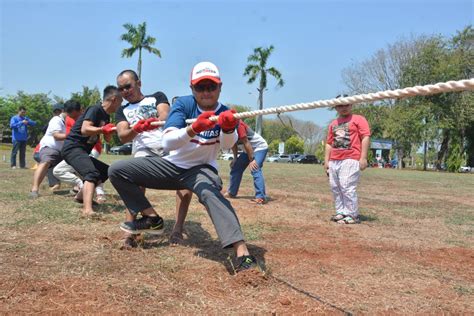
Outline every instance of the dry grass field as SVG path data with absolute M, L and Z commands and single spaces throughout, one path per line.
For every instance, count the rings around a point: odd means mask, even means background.
M 43 186 L 39 200 L 29 200 L 28 195 L 32 180 L 33 170 L 9 169 L 9 147 L 0 149 L 0 158 L 6 155 L 6 161 L 0 161 L 0 314 L 51 313 L 55 314 L 84 313 L 246 314 L 251 313 L 319 313 L 468 314 L 474 311 L 474 175 L 376 169 L 364 170 L 359 190 L 362 223 L 358 225 L 340 225 L 328 221 L 334 209 L 327 178 L 320 165 L 266 164 L 264 170 L 270 202 L 262 207 L 250 203 L 253 193 L 250 173 L 246 173 L 237 199 L 231 200 L 239 217 L 250 248 L 265 269 L 265 273 L 254 271 L 233 275 L 228 252 L 221 250 L 212 224 L 203 206 L 193 197 L 186 225 L 186 246 L 170 247 L 166 236 L 146 240 L 137 250 L 120 250 L 122 234 L 118 227 L 124 216 L 124 206 L 109 183 L 105 184 L 109 200 L 96 208 L 103 215 L 99 221 L 79 217 L 80 205 L 74 203 L 66 188 L 54 194 Z M 174 223 L 175 192 L 148 190 L 147 195 L 165 220 L 167 234 Z M 223 184 L 228 185 L 228 162 L 220 161 Z M 131 158 L 127 156 L 103 156 L 105 161 Z M 34 164 L 28 152 L 28 166 Z

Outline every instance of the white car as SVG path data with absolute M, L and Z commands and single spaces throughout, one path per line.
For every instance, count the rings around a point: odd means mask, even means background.
M 473 168 L 466 166 L 462 166 L 461 168 L 460 166 L 460 171 L 461 173 L 465 173 L 472 172 L 473 170 Z
M 289 155 L 281 154 L 276 154 L 278 155 L 274 155 L 267 158 L 267 161 L 270 162 L 283 163 L 287 163 L 291 162 L 291 159 Z

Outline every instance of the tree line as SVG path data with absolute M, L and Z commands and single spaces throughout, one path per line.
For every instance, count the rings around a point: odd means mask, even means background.
M 424 170 L 431 161 L 441 170 L 445 165 L 449 171 L 457 171 L 463 163 L 474 167 L 474 97 L 472 91 L 459 93 L 445 93 L 432 96 L 421 96 L 398 100 L 393 99 L 358 105 L 354 108 L 354 112 L 364 115 L 371 125 L 372 137 L 392 140 L 394 145 L 391 155 L 396 156 L 402 161 L 414 165 L 422 147 Z M 472 77 L 474 56 L 474 32 L 472 26 L 468 26 L 449 38 L 438 36 L 420 36 L 398 41 L 376 52 L 366 60 L 354 63 L 343 70 L 342 77 L 349 94 L 359 94 L 453 80 L 458 80 Z M 287 114 L 281 114 L 276 119 L 246 118 L 248 126 L 256 126 L 257 131 L 268 141 L 270 152 L 277 152 L 279 142 L 285 142 L 285 152 L 290 153 L 305 153 L 314 154 L 322 160 L 324 149 L 325 129 L 312 122 L 298 120 Z M 34 145 L 39 142 L 43 128 L 48 122 L 51 116 L 51 105 L 65 100 L 57 96 L 49 97 L 50 93 L 28 94 L 20 90 L 16 95 L 0 97 L 0 130 L 8 130 L 10 117 L 16 114 L 20 105 L 26 107 L 30 118 L 39 123 L 30 129 L 29 145 Z M 275 77 L 277 87 L 284 87 L 282 75 L 276 68 L 268 65 L 268 60 L 275 48 L 272 46 L 255 48 L 253 53 L 249 55 L 243 75 L 248 77 L 247 83 L 251 84 L 257 81 L 259 97 L 259 109 L 263 109 L 263 94 L 267 86 L 268 76 Z M 122 57 L 132 57 L 136 51 L 139 55 L 137 69 L 140 76 L 142 66 L 141 53 L 143 49 L 161 58 L 161 52 L 153 46 L 157 40 L 146 34 L 146 22 L 138 25 L 123 24 L 127 32 L 121 35 L 120 39 L 132 45 L 122 51 Z M 100 101 L 100 92 L 97 87 L 91 88 L 84 86 L 82 90 L 71 94 L 71 99 L 77 100 L 85 107 L 95 104 Z M 228 104 L 240 112 L 252 110 L 249 106 Z M 119 143 L 118 137 L 113 139 L 112 146 Z
M 474 94 L 469 91 L 457 93 L 445 93 L 429 96 L 420 96 L 397 100 L 392 99 L 358 106 L 354 112 L 362 114 L 367 118 L 371 126 L 374 138 L 383 138 L 392 140 L 394 144 L 394 152 L 403 162 L 413 164 L 421 149 L 423 160 L 424 171 L 430 161 L 436 168 L 457 171 L 461 165 L 466 164 L 474 167 Z M 439 35 L 431 36 L 420 36 L 398 41 L 376 52 L 368 59 L 350 66 L 343 70 L 343 80 L 351 94 L 356 94 L 415 86 L 455 80 L 467 79 L 473 77 L 474 47 L 474 31 L 471 25 L 447 38 Z

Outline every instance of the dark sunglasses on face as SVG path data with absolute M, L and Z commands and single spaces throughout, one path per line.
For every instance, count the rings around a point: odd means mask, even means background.
M 211 92 L 215 91 L 218 87 L 218 85 L 214 83 L 211 83 L 207 84 L 202 84 L 194 85 L 194 90 L 197 92 L 202 92 L 206 91 Z
M 132 88 L 132 84 L 126 84 L 126 85 L 119 87 L 118 86 L 118 91 L 121 92 L 125 91 L 123 90 L 128 90 Z

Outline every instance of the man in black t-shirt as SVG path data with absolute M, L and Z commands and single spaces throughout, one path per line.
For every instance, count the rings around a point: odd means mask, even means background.
M 109 114 L 114 113 L 120 106 L 122 102 L 122 98 L 118 89 L 114 86 L 108 86 L 103 90 L 103 103 L 89 107 L 76 121 L 65 141 L 62 151 L 62 155 L 65 161 L 75 169 L 80 174 L 84 181 L 84 185 L 80 192 L 76 195 L 76 201 L 83 201 L 83 216 L 91 216 L 96 214 L 92 207 L 92 203 L 95 186 L 106 181 L 108 177 L 108 165 L 94 158 L 89 156 L 91 151 L 102 133 L 106 141 L 109 142 L 113 133 L 115 132 L 115 125 L 111 123 Z

